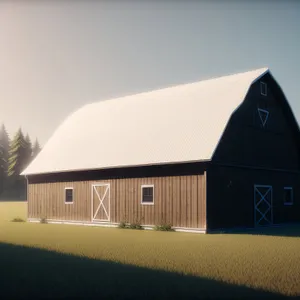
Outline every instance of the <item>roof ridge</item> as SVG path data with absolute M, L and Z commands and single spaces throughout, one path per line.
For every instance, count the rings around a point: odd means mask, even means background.
M 197 81 L 189 82 L 180 84 L 176 84 L 164 87 L 153 89 L 147 91 L 139 92 L 122 96 L 114 97 L 95 101 L 85 105 L 84 104 L 84 108 L 86 106 L 98 104 L 109 101 L 118 100 L 139 95 L 145 95 L 151 93 L 169 89 L 177 88 L 190 85 L 197 84 L 210 81 L 213 80 L 220 79 L 232 76 L 236 76 L 253 72 L 257 72 L 257 71 L 261 70 L 262 73 L 267 71 L 270 69 L 267 67 L 261 67 L 263 68 L 259 68 L 241 72 L 228 74 L 226 75 L 212 77 L 205 79 Z
M 236 76 L 249 73 L 256 72 L 260 71 L 261 69 L 261 72 L 269 70 L 269 68 L 267 67 L 263 67 L 261 68 L 253 69 L 246 71 L 242 71 L 235 73 L 227 73 L 227 75 L 216 76 L 212 77 L 199 81 L 198 82 L 208 81 L 210 80 L 228 77 L 232 76 Z

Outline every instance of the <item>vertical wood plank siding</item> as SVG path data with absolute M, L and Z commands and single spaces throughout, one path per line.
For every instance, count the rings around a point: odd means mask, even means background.
M 99 205 L 99 201 L 96 195 L 92 190 L 92 184 L 110 183 L 110 222 L 114 223 L 118 223 L 122 221 L 134 222 L 138 220 L 144 225 L 155 225 L 164 222 L 171 223 L 174 227 L 195 228 L 206 228 L 206 173 L 201 175 L 140 178 L 134 178 L 118 179 L 95 181 L 83 181 L 50 183 L 28 184 L 28 218 L 44 218 L 62 220 L 85 221 L 89 222 L 92 218 L 92 193 L 94 198 L 93 205 Z M 141 186 L 145 184 L 154 184 L 154 205 L 141 205 Z M 73 204 L 65 204 L 65 187 L 73 187 Z M 98 193 L 103 195 L 105 188 L 97 188 Z M 100 211 L 96 216 L 105 217 L 103 211 Z

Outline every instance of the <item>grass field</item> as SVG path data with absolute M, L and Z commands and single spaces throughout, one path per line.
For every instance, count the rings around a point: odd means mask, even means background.
M 268 231 L 266 235 L 242 234 L 216 234 L 208 235 L 184 233 L 125 230 L 113 228 L 90 227 L 66 225 L 24 223 L 16 223 L 9 221 L 15 217 L 26 218 L 26 202 L 0 202 L 0 284 L 1 299 L 65 297 L 124 299 L 180 299 L 223 298 L 256 299 L 270 297 L 289 297 L 300 295 L 300 229 L 294 228 L 291 232 L 288 228 L 278 230 Z

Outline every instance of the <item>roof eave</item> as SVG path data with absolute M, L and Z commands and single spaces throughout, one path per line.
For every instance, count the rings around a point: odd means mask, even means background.
M 28 177 L 29 176 L 34 176 L 52 174 L 56 174 L 74 172 L 80 172 L 102 170 L 130 168 L 142 168 L 154 166 L 176 165 L 183 164 L 204 163 L 209 162 L 212 160 L 210 159 L 204 159 L 200 160 L 181 161 L 173 162 L 169 162 L 153 163 L 149 164 L 131 165 L 113 166 L 98 168 L 90 168 L 74 169 L 62 170 L 43 172 L 37 172 L 33 173 L 29 172 L 25 172 L 25 171 L 20 174 L 22 176 Z

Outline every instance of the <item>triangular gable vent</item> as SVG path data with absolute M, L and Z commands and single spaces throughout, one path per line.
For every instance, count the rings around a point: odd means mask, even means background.
M 267 110 L 262 109 L 258 108 L 258 111 L 260 119 L 262 123 L 262 124 L 264 128 L 266 124 L 268 119 L 269 113 Z

